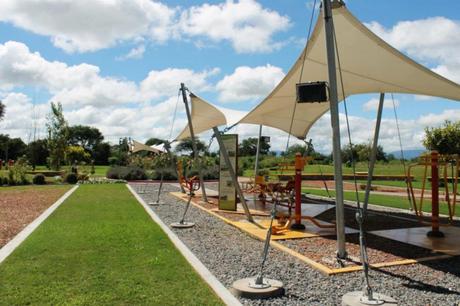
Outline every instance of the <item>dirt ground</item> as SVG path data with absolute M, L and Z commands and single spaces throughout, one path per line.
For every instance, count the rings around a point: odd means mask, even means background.
M 65 192 L 69 190 L 71 186 L 26 186 L 22 187 L 4 187 L 0 188 L 0 248 L 7 243 L 24 228 L 35 219 L 44 211 L 62 196 Z

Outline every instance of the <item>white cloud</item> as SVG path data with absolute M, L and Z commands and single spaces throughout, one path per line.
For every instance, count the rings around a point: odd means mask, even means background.
M 62 62 L 55 61 L 51 62 L 46 60 L 37 52 L 31 52 L 25 44 L 13 41 L 9 41 L 0 45 L 0 88 L 5 89 L 11 89 L 16 87 L 35 86 L 39 86 L 45 88 L 53 95 L 56 100 L 69 105 L 82 105 L 86 104 L 101 105 L 134 101 L 137 99 L 137 87 L 135 83 L 114 78 L 106 77 L 101 77 L 99 67 L 83 63 L 78 65 L 70 66 Z
M 156 99 L 167 96 L 176 96 L 181 82 L 186 84 L 187 87 L 192 91 L 198 92 L 210 90 L 212 88 L 207 79 L 212 76 L 218 74 L 220 70 L 216 68 L 210 70 L 206 70 L 202 72 L 194 72 L 193 70 L 187 69 L 168 68 L 160 71 L 151 71 L 145 79 L 140 83 L 140 90 L 142 94 L 142 98 L 145 100 Z
M 46 105 L 41 104 L 34 106 L 30 98 L 23 93 L 11 92 L 2 96 L 1 99 L 5 106 L 5 117 L 0 123 L 0 129 L 2 134 L 8 134 L 12 137 L 20 137 L 27 142 L 33 135 L 33 130 L 35 126 L 39 132 L 45 127 L 45 118 L 48 111 L 49 111 Z
M 141 59 L 143 56 L 145 52 L 145 44 L 144 46 L 143 44 L 133 48 L 126 54 L 117 58 L 117 60 L 137 59 Z
M 403 149 L 418 149 L 423 148 L 422 142 L 425 127 L 440 126 L 446 120 L 460 120 L 460 109 L 447 109 L 440 113 L 423 115 L 412 120 L 399 120 L 399 125 L 401 137 L 403 145 Z M 312 138 L 316 149 L 324 153 L 330 153 L 332 149 L 330 121 L 330 116 L 328 112 L 314 125 L 307 136 L 307 139 Z M 375 126 L 375 120 L 356 116 L 349 116 L 350 124 L 352 143 L 366 143 L 372 140 Z M 390 118 L 383 118 L 380 131 L 379 142 L 383 147 L 386 152 L 400 151 L 397 127 L 394 119 Z M 340 114 L 341 143 L 343 147 L 348 143 L 348 139 L 346 127 L 345 114 Z
M 286 30 L 290 25 L 288 16 L 281 16 L 278 12 L 263 8 L 260 4 L 253 0 L 242 0 L 238 1 L 228 0 L 224 3 L 218 4 L 204 4 L 200 6 L 194 6 L 181 13 L 180 23 L 178 31 L 183 35 L 196 39 L 206 38 L 213 42 L 227 41 L 231 43 L 234 49 L 239 53 L 269 52 L 277 49 L 282 46 L 273 40 L 273 36 L 278 32 Z M 200 41 L 201 46 L 204 43 Z
M 133 42 L 146 39 L 160 44 L 172 39 L 193 39 L 203 46 L 211 42 L 229 41 L 238 53 L 268 52 L 281 48 L 283 44 L 275 41 L 273 37 L 276 33 L 286 30 L 290 25 L 289 18 L 266 8 L 254 0 L 227 1 L 219 4 L 205 4 L 188 8 L 179 8 L 171 7 L 158 1 L 146 0 L 52 0 L 45 1 L 27 0 L 1 0 L 0 5 L 0 21 L 9 22 L 15 26 L 50 38 L 54 46 L 69 53 L 78 52 L 89 52 L 111 47 L 124 42 Z M 125 56 L 132 58 L 140 57 L 142 52 L 138 47 Z
M 218 83 L 216 87 L 219 92 L 219 99 L 223 102 L 235 102 L 260 99 L 264 97 L 272 91 L 285 75 L 281 68 L 267 64 L 266 66 L 262 66 L 251 68 L 252 67 L 243 66 L 237 67 L 232 75 L 227 75 L 220 81 Z
M 425 19 L 399 22 L 390 29 L 386 29 L 380 24 L 376 22 L 372 22 L 367 25 L 371 30 L 395 47 L 406 52 L 409 56 L 422 61 L 436 64 L 433 70 L 438 73 L 456 82 L 460 82 L 460 54 L 458 51 L 460 48 L 460 21 L 448 19 L 444 17 L 433 17 Z
M 379 103 L 379 99 L 375 98 L 373 98 L 367 102 L 363 104 L 363 110 L 367 112 L 372 111 L 377 111 Z M 393 100 L 387 99 L 384 100 L 383 108 L 393 109 Z M 399 105 L 399 100 L 394 99 L 394 104 L 397 108 Z
M 161 3 L 148 0 L 120 0 L 114 1 L 92 0 L 51 0 L 47 1 L 25 0 L 1 0 L 0 5 L 0 20 L 11 23 L 16 26 L 41 35 L 50 36 L 54 45 L 68 52 L 82 52 L 93 51 L 112 46 L 121 41 L 133 40 L 141 36 L 147 36 L 155 41 L 162 42 L 168 40 L 176 11 Z
M 213 88 L 207 79 L 220 71 L 216 68 L 200 72 L 187 69 L 180 69 L 172 68 L 159 71 L 151 71 L 145 79 L 138 84 L 134 82 L 113 77 L 101 77 L 99 67 L 83 63 L 78 65 L 70 66 L 62 62 L 45 60 L 38 52 L 31 52 L 25 44 L 13 41 L 9 41 L 0 45 L 0 89 L 7 90 L 29 86 L 39 86 L 49 91 L 52 96 L 52 100 L 61 102 L 68 107 L 80 107 L 86 105 L 91 105 L 97 107 L 149 101 L 177 95 L 180 82 L 185 82 L 190 89 L 196 91 L 205 91 Z

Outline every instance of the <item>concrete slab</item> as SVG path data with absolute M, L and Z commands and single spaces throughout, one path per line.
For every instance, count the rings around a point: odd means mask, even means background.
M 446 226 L 441 228 L 441 230 L 445 235 L 445 237 L 439 238 L 427 237 L 427 232 L 431 231 L 431 227 L 425 227 L 409 228 L 375 231 L 370 231 L 369 233 L 382 237 L 421 247 L 429 249 L 438 252 L 454 256 L 460 255 L 460 227 Z

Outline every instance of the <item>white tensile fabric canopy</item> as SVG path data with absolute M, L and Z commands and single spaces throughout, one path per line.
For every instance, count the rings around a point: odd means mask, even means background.
M 156 146 L 149 146 L 139 142 L 135 140 L 132 140 L 132 143 L 130 147 L 130 152 L 135 153 L 141 151 L 147 151 L 152 152 L 158 154 L 165 153 L 165 150 Z
M 345 92 L 345 96 L 367 93 L 405 93 L 441 97 L 454 100 L 460 100 L 460 85 L 453 82 L 437 74 L 412 60 L 392 47 L 374 34 L 356 19 L 346 8 L 343 3 L 333 2 L 333 16 L 337 45 L 336 63 L 340 59 L 341 68 L 337 64 L 338 97 L 340 102 L 344 98 L 341 85 L 339 67 L 342 73 Z M 306 103 L 296 104 L 296 84 L 301 83 L 321 81 L 328 81 L 328 68 L 327 63 L 324 21 L 322 13 L 319 17 L 311 37 L 306 47 L 295 64 L 284 78 L 272 92 L 255 108 L 246 115 L 239 123 L 248 123 L 268 126 L 280 129 L 301 139 L 305 138 L 310 128 L 323 114 L 329 110 L 329 103 Z M 295 106 L 296 107 L 291 131 L 290 126 Z
M 191 93 L 190 95 L 191 101 L 191 114 L 193 130 L 195 134 L 198 134 L 219 126 L 231 126 L 239 121 L 240 119 L 246 115 L 246 112 L 238 111 L 215 106 L 205 101 L 199 97 Z M 180 134 L 176 138 L 177 141 L 191 136 L 189 128 L 187 124 Z

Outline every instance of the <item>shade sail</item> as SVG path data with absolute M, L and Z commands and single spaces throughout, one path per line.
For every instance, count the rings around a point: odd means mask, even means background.
M 391 46 L 374 34 L 356 19 L 346 8 L 344 4 L 334 1 L 333 8 L 333 17 L 337 46 L 336 63 L 339 56 L 341 67 L 337 66 L 338 94 L 340 102 L 345 97 L 353 94 L 376 93 L 405 93 L 441 97 L 454 100 L 460 100 L 460 85 L 453 82 L 437 74 L 412 60 Z M 260 124 L 280 129 L 302 139 L 306 136 L 313 123 L 329 110 L 329 102 L 296 104 L 296 84 L 300 83 L 320 81 L 328 81 L 328 69 L 327 64 L 324 20 L 321 13 L 316 24 L 309 42 L 296 62 L 284 78 L 270 94 L 255 108 L 242 119 L 240 123 Z M 342 91 L 339 68 L 342 73 L 345 95 Z M 295 113 L 291 131 L 290 126 L 294 107 Z
M 191 102 L 191 114 L 193 130 L 195 134 L 198 134 L 219 126 L 225 125 L 226 126 L 230 126 L 238 122 L 247 113 L 245 112 L 239 111 L 215 106 L 205 101 L 201 98 L 193 94 L 190 94 Z M 188 125 L 186 125 L 180 134 L 176 138 L 177 141 L 191 136 Z
M 130 152 L 135 153 L 141 151 L 147 151 L 152 152 L 158 154 L 164 153 L 164 150 L 162 150 L 159 148 L 153 146 L 151 147 L 149 146 L 134 140 L 132 140 L 132 142 L 130 146 Z

